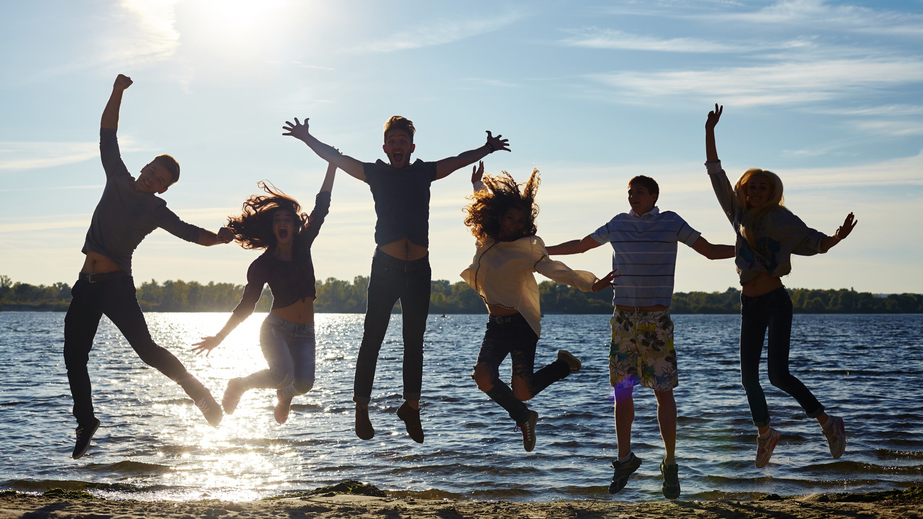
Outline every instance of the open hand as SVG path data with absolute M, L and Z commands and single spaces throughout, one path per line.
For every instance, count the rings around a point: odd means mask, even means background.
M 851 232 L 858 222 L 854 219 L 854 215 L 852 212 L 847 215 L 843 225 L 838 228 L 834 235 L 838 240 L 842 240 L 846 238 Z
M 211 353 L 209 352 L 220 344 L 222 340 L 214 335 L 209 337 L 203 337 L 201 341 L 197 343 L 193 344 L 193 351 L 195 354 L 199 354 L 205 351 L 206 357 Z
M 503 150 L 507 151 L 511 151 L 508 144 L 508 139 L 502 139 L 502 135 L 498 135 L 497 137 L 493 137 L 490 131 L 486 131 L 487 135 L 487 142 L 493 151 Z
M 116 79 L 113 86 L 113 90 L 125 90 L 133 83 L 130 77 L 126 76 L 122 74 L 119 74 Z
M 614 279 L 621 276 L 621 274 L 616 274 L 616 270 L 613 270 L 604 277 L 596 282 L 592 287 L 592 291 L 597 292 L 607 287 L 615 286 L 617 285 L 614 281 Z
M 710 111 L 707 117 L 706 126 L 705 124 L 706 129 L 714 129 L 718 122 L 723 111 L 723 105 L 719 107 L 719 106 L 716 102 L 714 111 Z
M 295 123 L 294 124 L 287 120 L 283 128 L 286 132 L 282 135 L 291 136 L 301 140 L 305 141 L 309 135 L 309 131 L 308 118 L 306 118 L 302 124 L 298 118 L 294 118 Z
M 473 166 L 473 170 L 471 179 L 472 185 L 476 184 L 481 181 L 483 176 L 484 170 L 484 165 L 483 161 L 479 161 L 478 166 Z

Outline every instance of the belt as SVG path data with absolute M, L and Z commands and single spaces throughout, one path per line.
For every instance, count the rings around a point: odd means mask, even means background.
M 525 321 L 521 313 L 516 313 L 509 315 L 505 316 L 489 315 L 489 321 L 498 324 L 507 324 L 519 321 Z
M 78 279 L 82 281 L 86 281 L 90 283 L 93 283 L 118 279 L 129 276 L 130 274 L 122 270 L 115 271 L 102 273 L 87 273 L 83 272 L 79 273 Z

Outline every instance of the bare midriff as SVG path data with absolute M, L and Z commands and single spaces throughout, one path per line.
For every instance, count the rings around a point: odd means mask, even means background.
M 271 310 L 271 314 L 290 322 L 298 324 L 314 323 L 314 307 L 312 298 L 304 298 L 286 307 Z
M 426 256 L 429 248 L 412 243 L 408 238 L 404 238 L 385 245 L 378 246 L 378 249 L 388 255 L 403 261 L 414 261 L 422 258 Z
M 518 310 L 501 306 L 495 305 L 488 305 L 488 311 L 490 315 L 501 316 L 507 316 L 519 313 Z
M 624 305 L 615 305 L 616 309 L 629 312 L 651 312 L 662 311 L 668 309 L 669 307 L 665 305 L 641 306 L 636 307 Z
M 767 272 L 760 272 L 756 278 L 742 285 L 741 291 L 744 296 L 753 297 L 757 297 L 765 294 L 782 287 L 783 285 L 780 278 L 769 275 Z
M 121 270 L 119 266 L 107 257 L 101 254 L 91 251 L 87 251 L 85 261 L 81 269 L 80 273 L 90 273 L 99 274 L 113 272 Z

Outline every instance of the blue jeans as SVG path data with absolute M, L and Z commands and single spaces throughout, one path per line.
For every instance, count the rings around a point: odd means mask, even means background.
M 790 339 L 793 314 L 793 306 L 786 289 L 783 287 L 757 297 L 741 296 L 740 362 L 741 370 L 741 382 L 746 391 L 753 422 L 758 427 L 769 425 L 770 419 L 766 399 L 759 381 L 759 367 L 764 340 L 768 329 L 768 370 L 770 383 L 786 392 L 797 400 L 809 417 L 815 418 L 823 414 L 824 408 L 802 382 L 789 372 L 789 361 Z
M 243 378 L 247 389 L 256 388 L 266 388 L 283 389 L 285 398 L 306 393 L 311 390 L 315 381 L 315 352 L 316 346 L 314 328 L 314 323 L 293 323 L 271 314 L 263 322 L 260 332 L 260 341 L 261 349 L 270 368 Z
M 403 396 L 405 400 L 416 401 L 421 397 L 423 362 L 423 341 L 428 313 L 431 287 L 431 269 L 427 257 L 412 261 L 403 261 L 376 250 L 373 260 L 368 291 L 368 298 L 363 337 L 357 358 L 353 401 L 359 404 L 369 404 L 379 352 L 387 330 L 392 310 L 396 302 L 400 299 L 402 308 L 404 353 L 403 358 Z
M 111 273 L 110 276 L 122 275 L 116 278 L 90 282 L 83 274 L 72 288 L 72 299 L 65 317 L 64 338 L 64 355 L 68 379 L 73 399 L 73 414 L 80 426 L 89 426 L 95 421 L 95 415 L 92 401 L 91 386 L 87 366 L 95 335 L 102 315 L 106 315 L 125 337 L 141 360 L 183 386 L 184 390 L 195 400 L 200 399 L 207 390 L 191 375 L 174 355 L 153 342 L 137 299 L 132 277 L 126 273 Z
M 477 364 L 486 364 L 490 370 L 493 388 L 485 393 L 506 411 L 517 424 L 524 424 L 529 418 L 529 409 L 523 402 L 516 398 L 511 388 L 499 378 L 499 366 L 508 355 L 511 357 L 512 374 L 525 380 L 528 384 L 529 392 L 533 397 L 553 383 L 563 379 L 570 374 L 570 367 L 564 360 L 557 360 L 533 373 L 537 341 L 538 337 L 523 316 L 519 313 L 508 316 L 489 316 L 487 328 L 477 360 Z

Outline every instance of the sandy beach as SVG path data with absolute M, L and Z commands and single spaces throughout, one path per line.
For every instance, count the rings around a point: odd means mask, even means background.
M 791 497 L 769 496 L 753 501 L 658 501 L 638 503 L 621 503 L 614 500 L 534 502 L 422 500 L 320 490 L 298 496 L 239 503 L 215 501 L 197 501 L 193 502 L 113 500 L 97 499 L 84 492 L 53 490 L 39 496 L 8 491 L 0 494 L 0 519 L 15 518 L 139 518 L 187 519 L 200 517 L 229 519 L 238 518 L 312 517 L 321 518 L 372 518 L 435 517 L 443 519 L 456 518 L 653 518 L 694 517 L 698 519 L 761 518 L 821 519 L 832 518 L 875 518 L 892 519 L 923 518 L 923 487 L 914 487 L 904 490 L 858 494 L 829 494 Z

